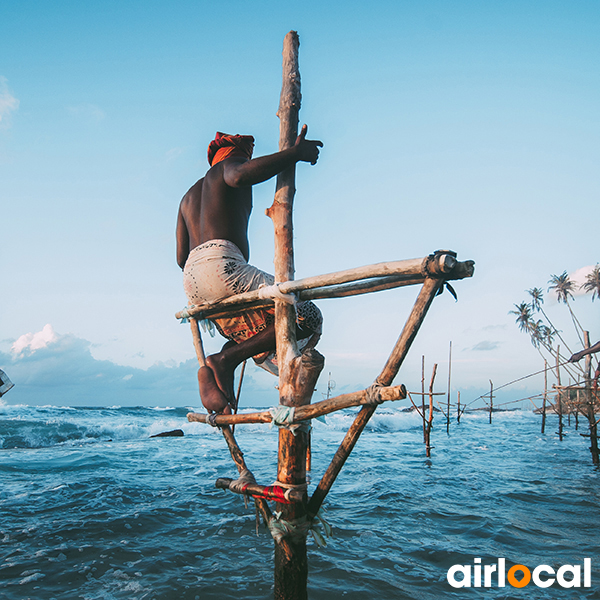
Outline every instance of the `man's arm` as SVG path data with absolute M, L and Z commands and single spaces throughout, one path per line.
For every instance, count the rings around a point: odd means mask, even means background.
M 183 270 L 189 254 L 189 234 L 182 212 L 180 203 L 178 214 L 176 231 L 177 247 L 177 262 L 181 269 Z
M 291 148 L 269 155 L 246 161 L 229 161 L 223 165 L 223 177 L 226 184 L 233 188 L 248 187 L 266 181 L 291 166 L 298 162 L 310 162 L 313 166 L 317 162 L 319 154 L 319 147 L 323 146 L 322 142 L 315 140 L 305 140 L 308 126 L 304 125 L 295 143 Z
M 582 358 L 587 355 L 595 353 L 600 351 L 600 341 L 590 347 L 572 355 L 568 362 L 578 362 Z

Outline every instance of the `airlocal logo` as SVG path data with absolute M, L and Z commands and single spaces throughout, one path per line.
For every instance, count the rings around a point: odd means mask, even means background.
M 563 565 L 556 570 L 548 565 L 539 565 L 532 570 L 524 565 L 516 564 L 506 571 L 505 558 L 498 558 L 497 564 L 481 565 L 481 558 L 474 558 L 474 565 L 453 565 L 447 572 L 448 583 L 454 588 L 473 587 L 492 587 L 492 577 L 495 573 L 495 579 L 498 587 L 505 587 L 507 583 L 514 588 L 523 588 L 532 582 L 536 587 L 547 588 L 556 583 L 563 588 L 575 588 L 582 587 L 582 569 L 583 571 L 583 587 L 591 587 L 591 558 L 585 558 L 583 562 L 583 568 L 579 565 Z M 461 579 L 456 578 L 458 574 L 463 574 Z

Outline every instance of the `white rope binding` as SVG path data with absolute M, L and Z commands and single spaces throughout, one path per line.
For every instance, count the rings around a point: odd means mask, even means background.
M 259 286 L 258 293 L 260 299 L 268 299 L 279 300 L 284 302 L 288 304 L 295 305 L 297 301 L 297 296 L 293 293 L 286 294 L 280 291 L 278 283 L 270 286 L 264 285 Z

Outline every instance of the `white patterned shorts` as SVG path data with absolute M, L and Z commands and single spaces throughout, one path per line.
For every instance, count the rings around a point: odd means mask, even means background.
M 238 247 L 228 240 L 215 239 L 204 243 L 191 251 L 185 265 L 183 275 L 184 289 L 190 304 L 200 304 L 219 301 L 234 295 L 258 289 L 262 285 L 273 285 L 275 277 L 248 264 Z M 226 338 L 236 342 L 240 342 L 255 335 L 274 322 L 274 307 L 263 309 L 252 309 L 230 317 L 214 319 L 213 321 L 220 333 Z M 311 301 L 303 301 L 296 304 L 297 322 L 299 329 L 311 333 L 311 340 L 314 335 L 321 336 L 323 320 L 320 310 Z M 253 358 L 260 364 L 268 353 Z

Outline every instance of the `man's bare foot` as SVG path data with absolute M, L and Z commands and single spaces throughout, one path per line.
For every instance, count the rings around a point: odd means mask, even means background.
M 213 371 L 209 367 L 203 366 L 198 371 L 198 379 L 201 401 L 205 408 L 211 412 L 222 413 L 228 410 L 226 414 L 230 414 L 231 411 L 227 397 L 222 392 L 217 384 Z
M 234 383 L 234 371 L 235 367 L 232 368 L 231 363 L 226 360 L 222 351 L 221 353 L 211 355 L 206 358 L 206 364 L 213 372 L 216 383 L 223 394 L 231 405 L 235 404 Z

